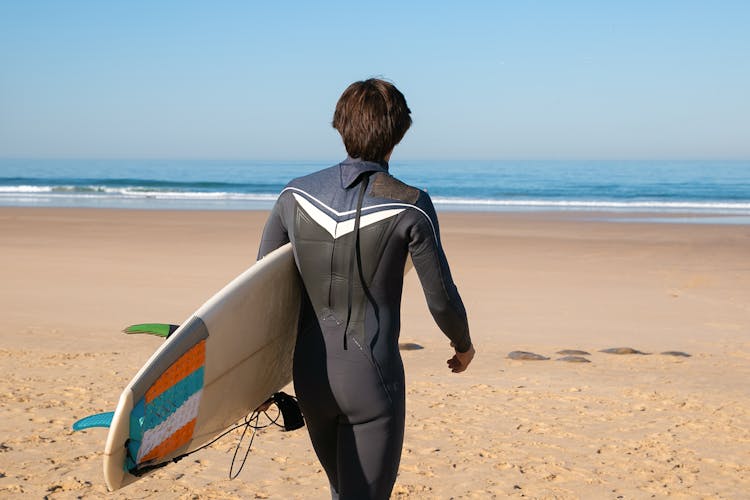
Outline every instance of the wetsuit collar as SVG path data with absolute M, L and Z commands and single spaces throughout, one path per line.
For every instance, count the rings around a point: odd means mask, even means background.
M 347 159 L 340 163 L 341 184 L 343 188 L 348 189 L 357 183 L 361 175 L 366 172 L 388 172 L 388 163 L 384 161 L 379 162 L 363 160 L 356 158 L 347 157 Z

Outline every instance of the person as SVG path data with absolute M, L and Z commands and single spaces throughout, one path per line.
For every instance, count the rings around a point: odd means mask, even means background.
M 291 181 L 280 194 L 263 230 L 258 259 L 290 241 L 303 284 L 302 301 L 293 365 L 294 387 L 315 451 L 330 481 L 332 499 L 388 499 L 395 483 L 403 442 L 405 419 L 404 371 L 398 345 L 403 278 L 408 255 L 414 264 L 435 322 L 450 340 L 455 352 L 446 364 L 455 374 L 466 370 L 474 355 L 465 308 L 455 285 L 441 245 L 437 216 L 427 193 L 399 181 L 389 173 L 388 160 L 411 124 L 410 110 L 402 93 L 391 83 L 377 78 L 353 83 L 343 93 L 336 106 L 332 125 L 341 135 L 349 157 L 337 165 Z

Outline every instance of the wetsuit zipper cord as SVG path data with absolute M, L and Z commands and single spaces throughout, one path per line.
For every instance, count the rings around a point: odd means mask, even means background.
M 348 293 L 347 318 L 344 331 L 343 348 L 348 351 L 347 336 L 352 312 L 354 271 L 355 263 L 359 261 L 358 249 L 361 212 L 364 197 L 369 181 L 369 175 L 365 173 L 360 181 L 360 188 L 358 196 L 353 234 L 355 238 L 355 243 L 350 261 L 350 265 L 348 281 Z

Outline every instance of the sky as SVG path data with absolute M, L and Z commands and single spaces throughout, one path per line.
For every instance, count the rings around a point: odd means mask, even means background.
M 150 1 L 0 0 L 0 158 L 149 158 L 339 160 L 346 152 L 330 123 L 337 98 L 350 82 L 376 76 L 392 81 L 406 94 L 414 123 L 393 157 L 408 159 L 750 159 L 750 2 L 673 0 L 583 1 L 393 1 L 365 2 Z

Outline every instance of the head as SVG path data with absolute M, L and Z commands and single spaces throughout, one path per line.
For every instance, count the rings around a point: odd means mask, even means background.
M 370 79 L 353 83 L 342 93 L 335 110 L 332 125 L 340 133 L 349 156 L 371 161 L 384 161 L 393 149 L 402 139 L 411 124 L 410 110 L 402 93 L 391 83 L 378 79 Z

